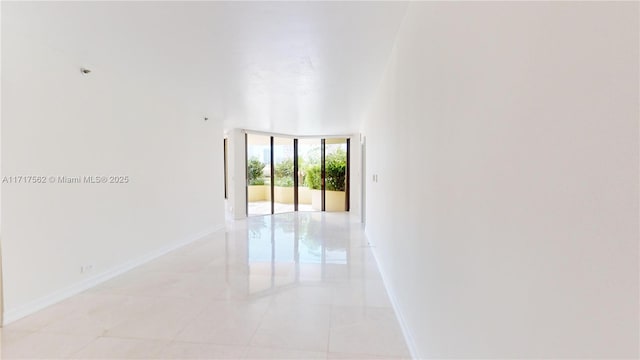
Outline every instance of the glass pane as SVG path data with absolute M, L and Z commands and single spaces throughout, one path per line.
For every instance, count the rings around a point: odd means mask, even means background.
M 294 154 L 293 139 L 289 138 L 279 138 L 275 137 L 274 140 L 274 199 L 275 213 L 294 212 L 294 169 L 293 156 Z
M 321 211 L 321 167 L 320 163 L 321 159 L 321 139 L 310 139 L 306 138 L 298 140 L 298 165 L 299 169 L 298 174 L 298 211 Z
M 247 193 L 248 211 L 248 215 L 260 215 L 271 214 L 270 170 L 270 136 L 247 134 L 247 179 L 248 189 Z
M 325 140 L 325 199 L 326 211 L 346 211 L 346 181 L 347 143 L 346 138 L 333 138 Z

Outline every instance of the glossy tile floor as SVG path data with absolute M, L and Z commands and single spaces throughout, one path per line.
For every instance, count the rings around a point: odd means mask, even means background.
M 271 214 L 271 201 L 253 201 L 248 203 L 248 213 L 250 216 L 261 215 L 267 215 Z M 274 212 L 277 214 L 281 213 L 292 212 L 294 208 L 293 204 L 274 203 Z M 301 212 L 315 211 L 311 204 L 299 204 L 298 210 Z
M 360 224 L 351 222 L 347 213 L 290 213 L 272 216 L 254 217 L 228 224 L 228 229 L 200 240 L 102 284 L 97 287 L 7 326 L 2 332 L 2 359 L 19 358 L 103 358 L 115 359 L 138 358 L 196 358 L 349 359 L 408 358 L 409 354 Z

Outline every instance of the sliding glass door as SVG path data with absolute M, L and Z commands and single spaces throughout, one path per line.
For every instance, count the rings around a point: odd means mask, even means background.
M 293 139 L 289 138 L 273 137 L 273 149 L 274 169 L 273 176 L 274 182 L 273 193 L 274 213 L 294 212 L 294 143 Z
M 272 214 L 271 193 L 271 137 L 261 135 L 247 134 L 246 138 L 247 160 L 247 211 L 248 215 L 261 215 Z
M 325 154 L 324 159 L 325 177 L 325 211 L 344 211 L 348 210 L 347 175 L 347 138 L 335 138 L 333 139 L 325 139 Z
M 298 139 L 298 211 L 322 211 L 321 196 L 321 187 L 322 183 L 321 166 L 321 139 L 309 138 Z
M 261 215 L 300 211 L 349 211 L 349 138 L 294 138 L 263 135 L 246 134 L 247 171 L 247 215 Z

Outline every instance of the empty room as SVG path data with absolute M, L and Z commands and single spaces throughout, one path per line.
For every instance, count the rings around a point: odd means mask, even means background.
M 636 1 L 80 1 L 1 1 L 0 70 L 0 359 L 639 359 L 640 353 L 640 3 Z

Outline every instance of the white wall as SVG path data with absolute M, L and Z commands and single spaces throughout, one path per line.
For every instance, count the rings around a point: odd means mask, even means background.
M 2 233 L 1 226 L 2 222 L 0 221 L 0 327 L 3 323 L 3 315 L 4 311 L 3 298 L 2 269 Z M 1 115 L 0 118 L 0 179 L 3 174 L 1 165 L 2 153 L 1 138 L 2 140 L 1 131 Z M 0 220 L 2 215 L 2 187 L 0 183 Z M 0 47 L 0 74 L 1 72 L 1 62 L 2 64 L 1 46 Z M 0 8 L 0 30 L 1 28 L 1 17 L 2 19 L 1 10 L 1 5 Z M 1 89 L 2 87 L 0 83 L 0 100 L 2 95 Z M 1 100 L 0 102 L 0 114 L 1 112 Z M 0 77 L 1 80 L 1 74 Z M 1 45 L 1 40 L 0 44 Z
M 638 123 L 638 3 L 465 3 L 410 3 L 384 78 L 362 127 L 367 139 L 367 233 L 402 318 L 419 358 L 638 358 L 638 265 L 638 206 L 639 186 Z M 379 182 L 370 181 L 378 173 Z
M 227 210 L 231 215 L 233 219 L 241 219 L 246 218 L 247 212 L 246 195 L 246 165 L 245 142 L 245 134 L 243 130 L 239 129 L 233 129 L 228 131 L 229 147 L 228 153 L 229 159 L 229 182 L 228 187 L 229 191 L 227 203 Z
M 220 228 L 224 225 L 222 133 L 221 122 L 213 118 L 205 122 L 202 117 L 210 111 L 206 95 L 189 88 L 192 72 L 168 63 L 163 56 L 153 63 L 125 43 L 118 43 L 116 32 L 110 42 L 105 41 L 109 28 L 90 20 L 98 18 L 102 9 L 87 8 L 77 12 L 73 5 L 2 4 L 2 176 L 65 176 L 114 175 L 130 176 L 128 184 L 2 184 L 2 242 L 5 312 L 5 321 L 13 320 L 72 293 L 113 272 Z M 93 271 L 82 274 L 79 268 L 84 265 L 93 265 Z M 82 76 L 80 66 L 89 66 L 94 72 Z

